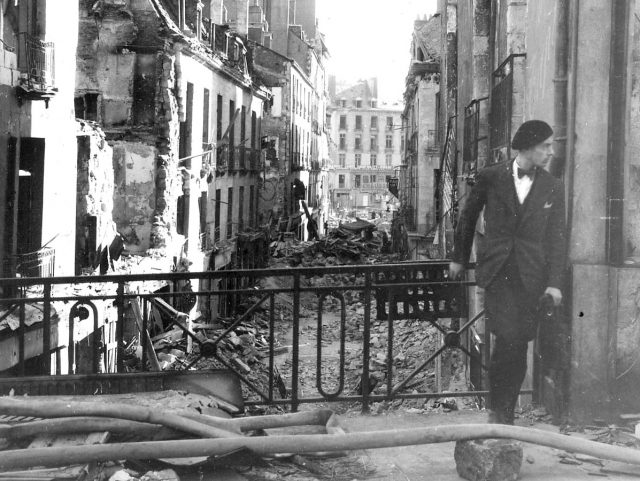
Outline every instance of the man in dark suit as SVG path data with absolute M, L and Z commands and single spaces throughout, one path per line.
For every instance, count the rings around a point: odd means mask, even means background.
M 547 294 L 557 307 L 562 301 L 561 287 L 565 263 L 565 221 L 563 184 L 544 169 L 553 156 L 553 130 L 543 121 L 534 120 L 523 123 L 513 138 L 512 147 L 519 152 L 514 160 L 493 165 L 480 171 L 462 210 L 455 234 L 453 258 L 449 270 L 451 279 L 460 279 L 469 260 L 478 218 L 484 208 L 485 235 L 477 254 L 476 280 L 478 285 L 485 289 L 485 310 L 489 329 L 495 336 L 489 369 L 490 391 L 490 422 L 513 424 L 515 404 L 527 369 L 527 342 L 535 337 L 538 324 L 540 300 Z

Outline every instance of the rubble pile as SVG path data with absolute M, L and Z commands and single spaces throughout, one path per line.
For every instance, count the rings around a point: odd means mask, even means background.
M 381 262 L 380 254 L 389 254 L 389 240 L 386 232 L 378 231 L 374 224 L 361 220 L 347 224 L 340 224 L 338 228 L 330 230 L 325 238 L 317 241 L 302 242 L 294 240 L 286 240 L 274 241 L 271 245 L 273 257 L 287 258 L 289 266 L 311 267 L 316 266 L 355 264 Z

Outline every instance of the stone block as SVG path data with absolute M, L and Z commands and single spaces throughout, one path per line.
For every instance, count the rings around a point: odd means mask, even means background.
M 512 440 L 498 439 L 482 439 L 484 440 L 461 441 L 456 443 L 454 455 L 457 472 L 461 477 L 470 481 L 514 481 L 518 478 L 523 458 L 523 452 L 521 444 Z

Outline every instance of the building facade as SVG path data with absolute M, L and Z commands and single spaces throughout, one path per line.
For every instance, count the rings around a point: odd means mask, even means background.
M 440 186 L 441 200 L 448 196 L 454 204 L 463 202 L 468 182 L 472 183 L 477 169 L 497 161 L 514 159 L 509 143 L 516 128 L 525 120 L 540 119 L 552 125 L 555 133 L 555 158 L 549 170 L 564 181 L 566 192 L 569 262 L 562 315 L 546 330 L 531 382 L 540 400 L 555 413 L 577 423 L 636 409 L 640 372 L 637 365 L 637 288 L 640 278 L 636 245 L 640 244 L 637 209 L 640 187 L 636 176 L 640 138 L 638 118 L 638 49 L 640 4 L 632 0 L 604 3 L 593 0 L 533 1 L 516 2 L 479 0 L 459 2 L 439 1 L 443 33 L 443 53 L 440 90 L 442 127 L 449 127 L 442 156 L 451 155 L 454 178 L 461 182 Z M 476 242 L 482 243 L 482 223 L 478 224 Z M 481 296 L 472 295 L 473 302 L 481 308 Z M 463 152 L 463 157 L 453 157 L 453 151 Z
M 402 119 L 404 146 L 400 175 L 400 192 L 402 219 L 408 234 L 408 249 L 412 259 L 420 259 L 437 257 L 438 251 L 432 247 L 437 228 L 438 213 L 436 209 L 436 185 L 440 170 L 440 146 L 441 134 L 439 130 L 438 112 L 440 69 L 440 20 L 437 15 L 427 19 L 415 20 L 411 46 L 411 60 L 406 82 Z
M 37 259 L 38 252 L 43 246 L 48 249 L 48 271 L 40 274 L 73 275 L 75 263 L 75 211 L 76 197 L 77 127 L 73 113 L 73 92 L 76 48 L 78 37 L 78 3 L 67 6 L 68 22 L 59 22 L 56 14 L 60 7 L 54 1 L 31 1 L 3 2 L 0 6 L 0 171 L 0 224 L 2 231 L 0 238 L 0 253 L 4 274 L 10 277 L 21 271 L 21 264 Z
M 395 169 L 400 167 L 403 147 L 402 122 L 402 109 L 400 105 L 377 104 L 377 78 L 370 81 L 363 81 L 332 96 L 329 110 L 331 127 L 331 156 L 333 165 L 330 178 L 331 200 L 333 208 L 337 213 L 370 217 L 372 213 L 378 215 L 387 210 L 388 203 L 393 201 L 388 189 L 388 180 L 396 175 Z

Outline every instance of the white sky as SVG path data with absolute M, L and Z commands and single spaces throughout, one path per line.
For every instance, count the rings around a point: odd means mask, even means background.
M 324 33 L 331 58 L 327 69 L 339 79 L 353 81 L 363 78 L 378 77 L 379 93 L 380 99 L 390 101 L 401 100 L 404 87 L 404 80 L 408 71 L 410 57 L 409 52 L 414 21 L 418 16 L 431 15 L 436 12 L 438 0 L 317 0 L 317 13 L 320 31 Z

